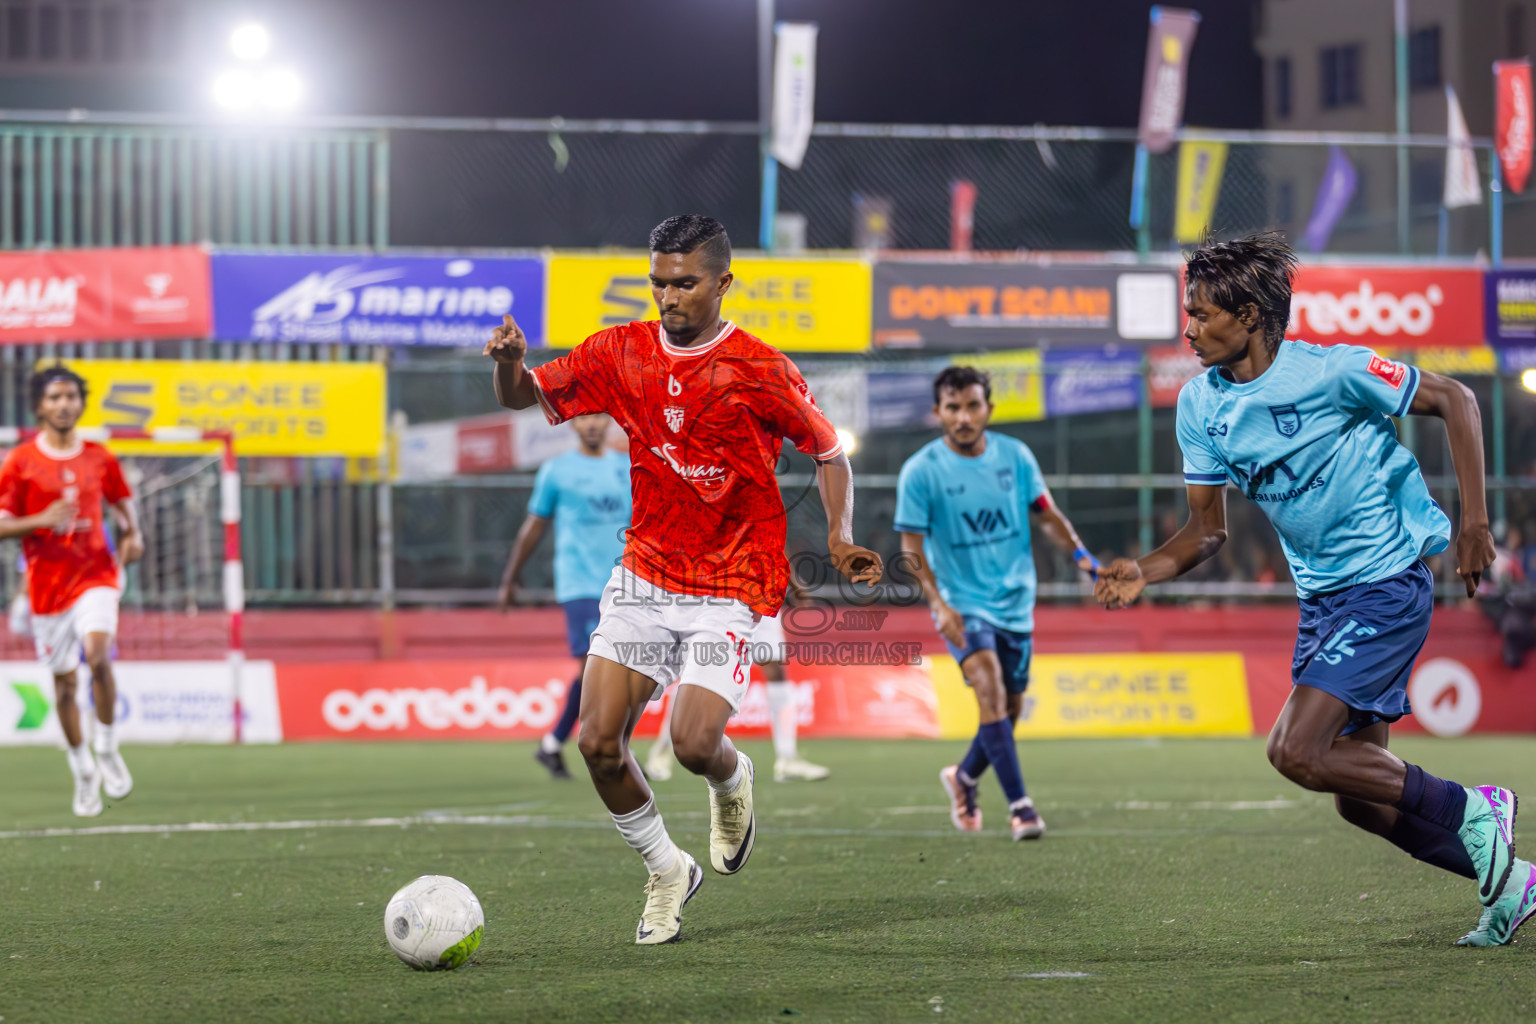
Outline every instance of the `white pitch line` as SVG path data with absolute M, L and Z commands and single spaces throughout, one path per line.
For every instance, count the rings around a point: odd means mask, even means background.
M 1290 809 L 1300 806 L 1295 802 L 1284 799 L 1274 799 L 1263 801 L 1244 801 L 1216 802 L 1206 801 L 1186 803 L 1133 801 L 1119 802 L 1113 805 L 1116 810 L 1158 811 L 1181 810 L 1245 811 L 1256 810 L 1277 810 Z

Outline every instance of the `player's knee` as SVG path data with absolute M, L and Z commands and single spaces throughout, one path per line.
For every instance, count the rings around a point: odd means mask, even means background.
M 701 738 L 693 735 L 681 736 L 674 734 L 674 754 L 679 763 L 692 774 L 703 774 L 713 761 L 719 749 L 719 737 Z
M 110 678 L 110 661 L 106 652 L 97 653 L 88 652 L 86 662 L 94 680 L 104 680 Z
M 1288 779 L 1306 789 L 1319 790 L 1324 789 L 1324 777 L 1320 758 L 1312 746 L 1289 735 L 1271 734 L 1267 747 L 1268 758 L 1273 767 Z
M 578 738 L 578 748 L 591 774 L 598 779 L 618 778 L 624 771 L 624 749 L 620 737 L 602 735 L 594 725 L 583 721 Z

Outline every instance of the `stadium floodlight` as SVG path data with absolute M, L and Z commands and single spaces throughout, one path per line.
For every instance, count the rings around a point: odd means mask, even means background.
M 1521 385 L 1528 391 L 1536 394 L 1536 369 L 1526 369 L 1521 376 Z
M 215 79 L 213 86 L 213 99 L 219 107 L 233 114 L 249 114 L 259 111 L 275 114 L 291 112 L 299 105 L 304 93 L 302 80 L 296 72 L 287 68 L 278 68 L 259 72 L 247 69 L 233 69 L 222 72 Z
M 851 457 L 859 448 L 860 439 L 858 435 L 848 428 L 837 427 L 835 430 L 845 454 Z
M 289 111 L 298 106 L 303 94 L 303 83 L 296 72 L 288 68 L 278 68 L 265 72 L 261 77 L 260 82 L 259 99 L 263 106 L 272 111 Z
M 259 61 L 269 53 L 271 45 L 271 36 L 266 27 L 256 22 L 246 22 L 237 26 L 232 30 L 229 40 L 230 50 L 236 58 L 245 61 Z
M 237 113 L 251 111 L 258 105 L 260 86 L 256 75 L 247 69 L 224 71 L 216 77 L 213 84 L 213 99 L 218 106 L 228 111 Z

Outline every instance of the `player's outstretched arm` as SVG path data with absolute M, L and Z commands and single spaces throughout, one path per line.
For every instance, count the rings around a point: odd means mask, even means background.
M 1117 559 L 1101 570 L 1094 590 L 1095 598 L 1109 610 L 1132 604 L 1148 584 L 1165 581 L 1183 574 L 1216 554 L 1227 539 L 1225 519 L 1225 485 L 1192 485 L 1186 486 L 1190 513 L 1185 525 L 1164 544 L 1139 559 Z
M 851 466 L 845 453 L 839 452 L 835 457 L 817 464 L 817 482 L 820 495 L 828 520 L 828 544 L 834 567 L 852 582 L 867 582 L 872 589 L 883 573 L 883 563 L 877 552 L 854 544 L 852 540 L 853 496 Z
M 923 548 L 924 539 L 921 534 L 903 531 L 899 533 L 904 567 L 910 570 L 917 580 L 930 609 L 936 627 L 942 636 L 957 648 L 965 648 L 963 617 L 944 600 L 931 568 L 927 563 Z
M 1493 564 L 1496 554 L 1489 526 L 1486 498 L 1482 426 L 1479 408 L 1472 391 L 1458 381 L 1433 373 L 1421 371 L 1419 386 L 1409 410 L 1411 414 L 1439 417 L 1444 421 L 1458 484 L 1460 503 L 1460 519 L 1456 543 L 1457 573 L 1463 578 L 1469 598 L 1475 594 L 1483 572 Z
M 1070 556 L 1079 569 L 1097 578 L 1100 567 L 1099 563 L 1083 544 L 1070 521 L 1055 505 L 1048 489 L 1032 506 L 1042 531 L 1053 546 Z
M 140 527 L 136 504 L 133 498 L 130 497 L 115 503 L 111 506 L 119 522 L 121 532 L 118 544 L 118 559 L 120 564 L 124 566 L 133 564 L 142 558 L 144 551 L 144 544 Z
M 505 315 L 503 324 L 495 328 L 491 339 L 486 343 L 483 354 L 491 357 L 494 361 L 493 384 L 498 403 L 504 407 L 516 410 L 531 407 L 537 403 L 536 388 L 524 365 L 527 348 L 526 337 L 511 315 Z
M 0 540 L 24 537 L 39 530 L 52 530 L 64 525 L 74 519 L 78 510 L 75 503 L 59 498 L 41 512 L 34 515 L 20 517 L 9 515 L 0 515 Z
M 522 568 L 537 546 L 547 528 L 549 520 L 530 513 L 525 519 L 516 536 L 510 556 L 503 573 L 498 590 L 498 608 L 504 613 L 516 600 L 517 581 Z

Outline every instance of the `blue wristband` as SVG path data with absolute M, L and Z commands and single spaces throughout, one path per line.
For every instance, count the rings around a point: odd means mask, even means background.
M 1096 579 L 1101 565 L 1096 558 L 1084 547 L 1079 546 L 1073 552 L 1072 556 L 1074 563 L 1078 562 L 1085 558 L 1089 560 L 1091 568 L 1090 572 Z

